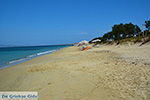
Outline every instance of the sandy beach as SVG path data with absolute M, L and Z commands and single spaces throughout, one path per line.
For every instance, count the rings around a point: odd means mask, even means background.
M 139 46 L 139 44 L 135 44 L 133 45 L 117 45 L 119 46 L 111 45 L 101 45 L 96 48 L 96 47 L 86 51 L 80 51 L 79 47 L 74 47 L 74 46 L 63 49 L 48 55 L 43 56 L 35 58 L 31 60 L 11 67 L 0 70 L 0 91 L 37 91 L 39 94 L 39 100 L 150 100 L 150 44 Z

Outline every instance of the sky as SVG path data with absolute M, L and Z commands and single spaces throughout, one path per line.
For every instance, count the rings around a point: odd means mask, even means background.
M 150 0 L 0 0 L 0 45 L 12 45 L 16 46 L 23 45 L 48 45 L 59 44 L 74 43 L 78 42 L 82 40 L 90 40 L 96 37 L 102 36 L 104 33 L 109 32 L 114 24 L 127 23 L 131 22 L 141 27 L 145 20 L 150 20 L 150 7 L 149 9 Z

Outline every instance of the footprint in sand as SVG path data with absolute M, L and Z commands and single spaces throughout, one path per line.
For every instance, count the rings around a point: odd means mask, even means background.
M 49 82 L 48 85 L 51 85 L 53 83 Z

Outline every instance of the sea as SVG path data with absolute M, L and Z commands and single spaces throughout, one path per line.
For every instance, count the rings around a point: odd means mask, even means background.
M 29 60 L 33 59 L 33 58 L 48 54 L 49 54 L 56 51 L 66 47 L 73 46 L 71 45 L 48 45 L 44 46 L 26 46 L 10 47 L 0 47 L 0 69 L 1 69 L 15 65 Z

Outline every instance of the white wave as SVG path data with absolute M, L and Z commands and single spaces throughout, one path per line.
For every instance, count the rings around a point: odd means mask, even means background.
M 7 63 L 9 63 L 10 64 L 23 61 L 24 59 L 25 61 L 25 58 L 21 58 L 23 59 L 13 60 Z
M 38 53 L 36 54 L 30 55 L 24 58 L 16 60 L 13 60 L 7 63 L 11 64 L 18 63 L 23 61 L 31 59 L 37 56 L 38 56 L 51 53 L 57 50 L 50 50 L 52 51 L 47 51 Z
M 36 56 L 36 54 L 32 54 L 34 55 L 29 55 L 28 58 L 31 58 Z
M 54 52 L 55 51 L 57 50 L 50 50 L 52 51 L 48 51 L 37 53 L 38 57 L 40 55 L 42 55 Z

